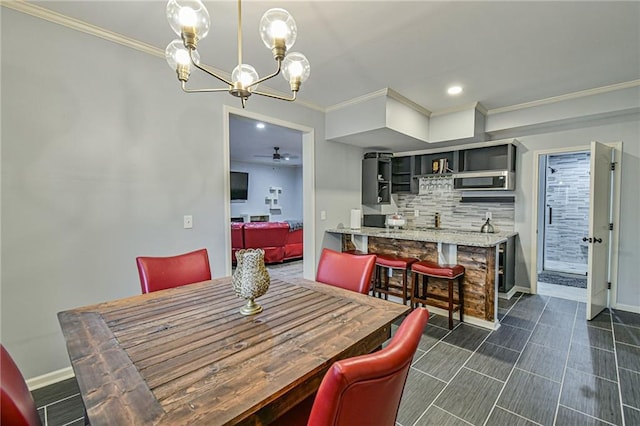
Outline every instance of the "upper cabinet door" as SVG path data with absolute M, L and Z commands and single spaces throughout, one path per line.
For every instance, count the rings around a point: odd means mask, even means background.
M 369 205 L 373 205 L 390 204 L 391 198 L 391 158 L 367 158 L 362 160 L 362 204 Z

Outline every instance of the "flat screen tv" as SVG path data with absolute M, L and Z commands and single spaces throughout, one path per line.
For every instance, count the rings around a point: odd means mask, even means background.
M 231 200 L 248 200 L 248 173 L 244 172 L 236 172 L 232 171 L 231 173 L 230 186 Z

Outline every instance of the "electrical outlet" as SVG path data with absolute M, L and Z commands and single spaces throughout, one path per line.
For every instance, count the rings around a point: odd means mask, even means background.
M 322 210 L 320 213 L 320 216 L 321 220 L 326 220 L 326 211 Z
M 191 229 L 193 226 L 193 219 L 192 215 L 185 215 L 183 219 L 183 223 L 184 229 Z
M 486 211 L 486 214 L 485 218 L 488 219 L 492 219 L 492 212 L 488 211 L 487 213 Z
M 419 211 L 420 210 L 416 209 L 414 211 L 414 217 L 419 217 Z

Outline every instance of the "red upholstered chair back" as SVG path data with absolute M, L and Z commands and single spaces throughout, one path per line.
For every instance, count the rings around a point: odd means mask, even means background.
M 137 257 L 136 260 L 139 273 L 141 288 L 143 294 L 151 292 L 180 286 L 193 283 L 209 280 L 211 279 L 211 273 L 207 249 L 201 249 L 196 251 L 175 256 L 167 257 Z
M 363 255 L 359 256 L 327 249 L 323 249 L 317 269 L 316 281 L 358 292 L 366 295 L 369 291 L 371 278 L 375 265 L 376 255 Z
M 32 396 L 21 373 L 11 357 L 4 347 L 0 344 L 0 424 L 21 426 L 26 425 L 30 426 L 35 425 L 42 425 Z
M 377 425 L 384 426 L 393 426 L 395 423 L 404 387 L 411 362 L 427 322 L 429 314 L 425 308 L 417 308 L 404 320 L 387 347 L 374 353 L 338 361 L 327 372 L 318 390 L 308 421 L 309 426 Z

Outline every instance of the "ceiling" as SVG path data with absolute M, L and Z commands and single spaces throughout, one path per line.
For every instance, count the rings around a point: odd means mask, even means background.
M 300 131 L 258 121 L 245 117 L 232 114 L 230 118 L 229 128 L 230 146 L 230 160 L 278 166 L 302 166 L 302 135 Z M 273 156 L 275 147 L 279 147 L 280 160 L 275 160 Z M 258 123 L 264 126 L 258 129 Z
M 254 1 L 243 1 L 243 61 L 253 65 L 261 76 L 274 70 L 274 61 L 259 37 L 257 28 L 261 15 L 270 7 L 284 7 L 294 16 L 298 27 L 298 39 L 292 50 L 304 53 L 311 63 L 311 76 L 301 87 L 299 100 L 323 109 L 388 87 L 428 110 L 436 113 L 480 102 L 488 111 L 538 100 L 640 79 L 640 2 L 595 1 L 591 2 L 490 1 Z M 165 19 L 165 1 L 42 1 L 32 3 L 162 49 L 176 37 Z M 199 43 L 201 62 L 229 73 L 237 63 L 236 38 L 237 6 L 236 1 L 204 1 L 212 20 L 210 34 Z M 263 84 L 271 89 L 287 93 L 288 86 L 284 79 L 277 77 Z M 460 84 L 464 91 L 456 96 L 447 95 L 446 88 L 453 84 Z M 283 137 L 278 135 L 264 146 L 267 152 Z M 175 74 L 167 67 L 167 78 L 175 78 Z M 229 96 L 221 94 L 204 94 L 200 96 Z

